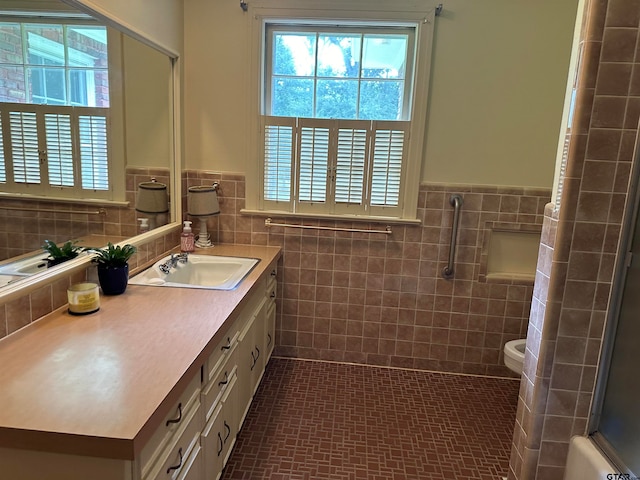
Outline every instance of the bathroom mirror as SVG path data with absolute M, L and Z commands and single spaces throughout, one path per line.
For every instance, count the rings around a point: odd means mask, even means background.
M 175 160 L 174 85 L 173 58 L 58 0 L 0 0 L 0 129 L 0 228 L 0 267 L 35 253 L 46 255 L 41 247 L 45 239 L 61 243 L 67 240 L 79 240 L 79 244 L 97 247 L 130 239 L 142 232 L 141 223 L 159 227 L 178 221 L 176 207 L 165 213 L 152 214 L 135 211 L 138 184 L 154 180 L 168 186 L 170 204 L 175 205 L 175 172 L 180 170 Z M 138 221 L 152 216 L 150 223 Z M 37 145 L 29 151 L 29 141 Z M 12 286 L 20 278 L 10 280 Z

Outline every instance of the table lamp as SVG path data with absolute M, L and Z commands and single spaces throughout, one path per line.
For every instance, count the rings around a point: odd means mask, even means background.
M 157 215 L 169 212 L 169 207 L 167 189 L 167 185 L 156 181 L 154 177 L 148 182 L 141 182 L 138 186 L 135 211 L 146 214 L 149 218 L 149 228 L 150 230 L 156 227 L 157 219 Z
M 211 247 L 212 245 L 207 229 L 207 218 L 215 215 L 220 214 L 220 209 L 217 194 L 218 183 L 215 183 L 211 186 L 193 186 L 188 188 L 188 212 L 190 216 L 199 218 L 200 222 L 199 232 L 197 236 L 195 245 L 200 248 L 204 248 Z

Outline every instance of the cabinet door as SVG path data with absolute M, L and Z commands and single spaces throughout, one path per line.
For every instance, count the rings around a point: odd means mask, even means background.
M 255 318 L 252 316 L 246 323 L 240 334 L 237 355 L 237 370 L 238 384 L 237 391 L 238 421 L 238 431 L 242 425 L 252 399 L 253 387 L 252 373 L 255 362 L 255 351 L 254 353 L 255 339 L 254 337 L 255 331 L 253 327 Z
M 228 459 L 235 443 L 238 431 L 236 410 L 237 404 L 236 397 L 238 384 L 236 375 L 234 374 L 226 388 L 223 397 L 214 410 L 202 433 L 202 442 L 204 462 L 204 479 L 209 480 L 216 480 L 220 477 L 222 470 Z
M 223 419 L 222 410 L 222 404 L 219 403 L 208 422 L 206 424 L 201 437 L 203 452 L 204 474 L 203 479 L 208 480 L 217 480 L 222 470 L 222 453 L 224 449 L 224 445 L 221 428 Z
M 266 335 L 265 338 L 265 357 L 264 362 L 266 366 L 273 352 L 275 345 L 275 335 L 276 313 L 276 309 L 275 302 L 268 302 L 267 307 L 265 330 Z
M 222 469 L 226 465 L 237 437 L 238 431 L 237 406 L 237 376 L 234 375 L 225 392 L 222 401 L 222 429 L 221 434 L 223 449 L 221 454 L 222 460 Z
M 266 325 L 266 301 L 262 301 L 260 308 L 256 311 L 253 326 L 254 331 L 253 336 L 254 340 L 253 355 L 252 353 L 253 363 L 251 369 L 251 396 L 255 393 L 262 377 L 264 371 L 266 354 L 266 346 L 265 341 L 266 335 L 265 331 Z

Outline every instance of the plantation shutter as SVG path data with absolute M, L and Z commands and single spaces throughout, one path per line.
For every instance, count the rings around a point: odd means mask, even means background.
M 338 127 L 337 136 L 337 147 L 335 173 L 335 191 L 334 195 L 337 212 L 347 211 L 351 208 L 360 207 L 365 204 L 365 184 L 369 145 L 369 121 L 342 121 Z
M 403 185 L 403 170 L 406 166 L 410 122 L 395 121 L 342 120 L 278 117 L 264 117 L 263 122 L 264 145 L 263 200 L 266 209 L 271 201 L 271 208 L 291 212 L 324 214 L 379 215 L 391 216 L 400 214 Z
M 13 179 L 15 183 L 30 184 L 40 184 L 40 163 L 38 143 L 38 133 L 36 112 L 29 112 L 11 111 L 10 116 L 11 150 L 13 169 Z
M 330 132 L 331 120 L 309 119 L 299 119 L 298 152 L 298 202 L 327 204 L 328 186 L 327 180 L 329 164 L 330 144 Z
M 0 179 L 4 191 L 24 193 L 28 187 L 31 194 L 57 196 L 63 188 L 65 197 L 82 198 L 84 190 L 92 190 L 92 197 L 110 198 L 111 193 L 109 188 L 108 127 L 107 109 L 95 108 L 3 103 L 0 112 Z
M 403 168 L 406 164 L 409 126 L 409 122 L 391 122 L 373 121 L 373 128 L 372 166 L 371 183 L 371 198 L 370 202 L 372 209 L 376 207 L 383 207 L 387 209 L 392 209 L 400 207 Z
M 80 145 L 80 164 L 81 168 L 82 188 L 88 190 L 109 190 L 108 162 L 107 137 L 107 124 L 106 117 L 94 115 L 80 115 L 78 121 Z
M 293 184 L 292 177 L 295 148 L 295 139 L 296 123 L 295 118 L 285 117 L 263 117 L 263 124 L 263 171 L 263 198 L 265 203 L 272 203 L 272 208 L 282 208 L 289 209 L 292 203 L 292 190 Z
M 71 125 L 71 119 L 70 115 L 58 114 L 45 114 L 45 124 L 47 153 L 48 175 L 50 185 L 70 187 L 74 187 L 74 176 L 73 155 Z

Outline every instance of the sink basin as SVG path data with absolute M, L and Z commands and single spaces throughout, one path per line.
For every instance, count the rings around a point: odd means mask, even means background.
M 169 260 L 170 256 L 164 258 L 155 263 L 152 267 L 129 279 L 129 284 L 138 285 L 223 290 L 231 290 L 237 287 L 246 276 L 258 263 L 260 259 L 250 258 L 190 254 L 186 263 L 179 263 L 166 274 L 160 270 L 160 266 Z
M 10 275 L 25 276 L 41 272 L 47 270 L 47 265 L 46 254 L 42 253 L 37 253 L 39 254 L 8 263 L 5 265 L 0 266 L 0 275 Z

